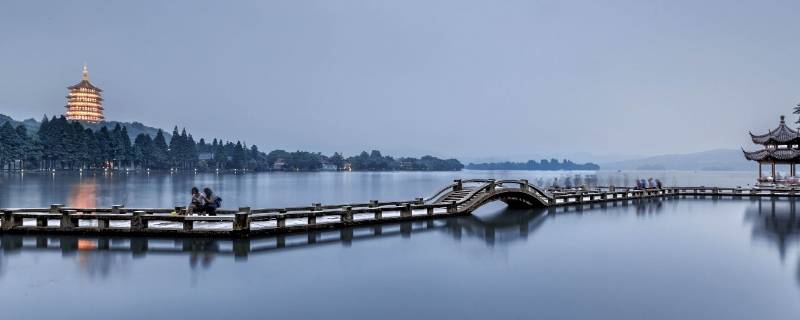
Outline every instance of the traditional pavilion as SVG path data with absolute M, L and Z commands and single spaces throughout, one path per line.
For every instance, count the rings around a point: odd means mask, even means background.
M 84 63 L 82 74 L 82 80 L 78 83 L 72 86 L 68 87 L 69 91 L 67 98 L 67 110 L 65 115 L 68 120 L 81 121 L 95 123 L 103 121 L 104 119 L 102 103 L 103 100 L 101 96 L 102 90 L 92 84 L 89 80 L 89 76 L 87 67 Z
M 796 176 L 796 164 L 800 162 L 800 132 L 790 128 L 785 124 L 785 117 L 781 115 L 778 127 L 762 135 L 755 135 L 750 133 L 751 138 L 754 143 L 762 145 L 763 149 L 753 152 L 743 151 L 746 159 L 758 162 L 758 180 L 759 184 L 797 184 L 798 180 Z M 788 172 L 782 174 L 776 170 L 776 165 L 788 165 Z M 762 169 L 764 165 L 769 165 L 770 171 L 769 175 L 765 176 Z

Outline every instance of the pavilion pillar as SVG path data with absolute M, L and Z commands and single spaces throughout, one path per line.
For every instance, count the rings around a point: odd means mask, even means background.
M 758 181 L 761 182 L 763 177 L 762 170 L 762 163 L 760 162 L 758 162 Z
M 771 174 L 772 182 L 775 183 L 776 177 L 776 173 L 775 162 L 771 162 Z

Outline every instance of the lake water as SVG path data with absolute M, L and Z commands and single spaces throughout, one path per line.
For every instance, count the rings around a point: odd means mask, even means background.
M 799 319 L 800 311 L 800 255 L 796 209 L 800 204 L 786 199 L 740 200 L 688 198 L 644 201 L 556 213 L 539 210 L 512 210 L 497 202 L 484 207 L 471 216 L 243 240 L 20 236 L 0 236 L 0 297 L 3 319 L 177 319 L 247 319 L 252 318 L 297 319 L 695 319 Z M 468 171 L 440 173 L 297 173 L 225 175 L 159 174 L 146 175 L 0 174 L 0 207 L 38 207 L 57 202 L 77 206 L 103 206 L 122 203 L 129 207 L 184 205 L 186 192 L 192 185 L 209 186 L 221 193 L 225 206 L 271 207 L 371 200 L 403 200 L 430 194 L 455 179 L 479 177 L 545 179 L 573 177 L 575 173 L 493 172 Z M 755 172 L 599 172 L 596 179 L 598 184 L 651 176 L 671 185 L 746 185 L 754 180 Z

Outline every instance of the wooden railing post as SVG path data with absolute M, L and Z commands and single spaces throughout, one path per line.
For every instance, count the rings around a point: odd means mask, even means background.
M 446 212 L 449 213 L 457 213 L 457 206 L 455 201 L 452 201 L 450 205 L 447 206 Z
M 353 218 L 352 207 L 350 206 L 344 206 L 342 210 L 343 210 L 342 216 L 341 219 L 345 224 L 349 224 L 353 222 Z
M 520 189 L 524 191 L 527 191 L 528 189 L 529 181 L 526 179 L 521 179 L 520 182 Z
M 109 219 L 107 218 L 98 218 L 97 221 L 98 222 L 97 226 L 98 230 L 102 230 L 110 228 L 109 227 Z
M 43 216 L 45 217 L 37 217 L 36 220 L 36 226 L 39 227 L 47 227 L 49 217 Z M 63 204 L 54 204 L 50 205 L 49 213 L 54 214 L 59 214 L 61 209 L 63 208 Z
M 121 213 L 121 209 L 125 206 L 123 205 L 112 205 L 111 212 L 113 214 L 119 214 Z
M 36 220 L 36 226 L 39 227 L 47 227 L 48 223 L 48 217 L 37 217 Z
M 60 225 L 60 229 L 63 230 L 71 230 L 74 228 L 78 227 L 78 223 L 77 219 L 73 218 L 73 214 L 75 214 L 78 212 L 75 210 L 63 210 L 61 213 Z
M 55 214 L 61 213 L 60 212 L 60 210 L 65 206 L 61 204 L 51 204 L 50 207 L 49 212 Z
M 455 179 L 454 182 L 453 191 L 458 191 L 463 189 L 463 183 L 461 179 Z
M 404 203 L 402 206 L 400 216 L 405 218 L 407 217 L 411 217 L 412 215 L 412 211 L 411 204 L 407 203 Z
M 17 226 L 17 221 L 18 221 L 14 216 L 12 211 L 10 210 L 5 210 L 4 212 L 3 210 L 2 225 L 2 229 L 5 230 L 10 230 Z
M 315 225 L 316 223 L 316 212 L 312 211 L 308 214 L 307 220 L 307 224 L 310 225 Z
M 495 190 L 496 184 L 496 180 L 494 179 L 489 179 L 487 190 L 487 191 L 491 192 Z
M 250 214 L 251 210 L 250 207 L 240 207 L 237 213 L 235 214 L 233 224 L 233 231 L 243 233 L 249 233 L 250 229 Z
M 143 217 L 146 214 L 145 211 L 138 210 L 133 212 L 130 227 L 131 231 L 138 232 L 140 232 L 147 228 L 147 220 L 144 220 Z
M 434 215 L 434 207 L 430 206 L 429 205 L 426 209 L 426 215 L 430 216 Z
M 287 211 L 286 209 L 280 209 L 278 214 L 276 218 L 276 226 L 279 230 L 286 227 L 286 219 L 285 215 Z M 314 206 L 316 209 L 318 204 Z
M 182 225 L 182 229 L 185 231 L 189 231 L 193 230 L 193 226 L 194 222 L 193 220 L 188 219 L 188 215 L 187 215 L 183 217 Z

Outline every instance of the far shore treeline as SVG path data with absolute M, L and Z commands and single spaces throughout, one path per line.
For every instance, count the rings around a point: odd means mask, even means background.
M 419 158 L 396 158 L 385 156 L 375 150 L 346 158 L 338 153 L 328 156 L 312 152 L 275 150 L 268 153 L 261 152 L 255 145 L 248 146 L 240 141 L 234 142 L 217 139 L 210 141 L 203 139 L 195 140 L 192 135 L 175 127 L 169 140 L 160 129 L 154 136 L 142 133 L 131 139 L 125 126 L 115 125 L 112 129 L 104 126 L 94 130 L 78 122 L 69 121 L 63 117 L 43 118 L 36 132 L 29 133 L 28 126 L 20 124 L 15 127 L 9 120 L 0 125 L 0 169 L 13 170 L 101 170 L 105 169 L 170 170 L 224 170 L 243 169 L 257 171 L 281 170 L 287 171 L 346 170 L 381 171 L 399 170 L 418 171 L 450 171 L 463 169 L 463 165 L 456 159 L 445 160 L 430 156 Z
M 556 159 L 544 159 L 539 162 L 532 160 L 525 162 L 508 162 L 486 163 L 471 163 L 466 166 L 467 169 L 474 170 L 599 170 L 599 165 L 592 163 L 578 164 L 566 159 L 560 162 Z

